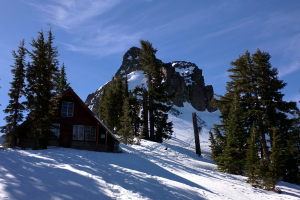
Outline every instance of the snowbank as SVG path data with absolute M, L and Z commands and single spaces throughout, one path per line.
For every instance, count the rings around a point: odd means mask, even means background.
M 216 166 L 208 159 L 198 157 L 190 150 L 173 140 L 169 143 L 159 144 L 143 140 L 141 146 L 134 145 L 130 147 L 122 146 L 124 153 L 115 154 L 63 148 L 53 148 L 38 151 L 28 150 L 0 150 L 0 199 L 19 200 L 29 199 L 34 200 L 47 200 L 72 199 L 76 200 L 113 199 L 162 199 L 166 200 L 181 199 L 212 199 L 216 200 L 233 199 L 245 199 L 262 200 L 266 199 L 279 200 L 295 200 L 300 198 L 300 186 L 284 183 L 279 186 L 284 192 L 280 194 L 253 188 L 247 183 L 245 177 L 221 173 L 216 170 Z
M 170 119 L 174 124 L 174 135 L 171 139 L 161 144 L 143 140 L 140 145 L 134 145 L 130 147 L 122 145 L 123 153 L 108 153 L 62 148 L 53 148 L 38 151 L 28 150 L 0 150 L 0 199 L 19 200 L 65 200 L 123 199 L 125 200 L 136 199 L 192 200 L 205 199 L 221 200 L 234 199 L 239 200 L 243 199 L 254 200 L 296 200 L 300 198 L 300 186 L 281 182 L 278 187 L 284 192 L 279 194 L 254 188 L 246 182 L 246 177 L 222 173 L 217 170 L 215 165 L 209 158 L 209 150 L 208 131 L 219 119 L 219 113 L 198 112 L 189 104 L 185 102 L 184 107 L 175 108 L 183 114 L 177 116 L 170 114 Z M 201 133 L 200 138 L 203 157 L 198 157 L 194 152 L 194 141 L 191 114 L 195 111 L 206 122 L 206 126 Z M 130 77 L 131 84 L 144 75 L 134 72 Z

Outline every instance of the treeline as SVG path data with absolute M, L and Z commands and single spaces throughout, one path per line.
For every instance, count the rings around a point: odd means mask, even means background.
M 270 65 L 270 54 L 258 50 L 251 55 L 248 51 L 236 60 L 231 63 L 233 67 L 228 70 L 231 79 L 227 84 L 227 93 L 214 101 L 221 113 L 221 124 L 217 125 L 210 134 L 212 157 L 216 162 L 220 170 L 230 173 L 244 175 L 248 176 L 248 180 L 253 186 L 276 191 L 275 184 L 281 180 L 300 184 L 300 113 L 295 102 L 287 102 L 283 100 L 283 94 L 279 91 L 284 88 L 286 84 L 282 81 L 278 79 L 278 71 Z
M 26 48 L 24 40 L 21 41 L 17 51 L 12 52 L 14 63 L 11 67 L 12 78 L 11 86 L 9 93 L 9 103 L 4 111 L 6 114 L 5 120 L 7 125 L 1 127 L 1 131 L 5 133 L 6 140 L 8 146 L 13 147 L 16 145 L 16 136 L 21 133 L 18 132 L 18 126 L 24 121 L 31 124 L 30 128 L 34 144 L 32 148 L 37 149 L 47 148 L 47 143 L 55 110 L 56 103 L 56 97 L 69 87 L 66 77 L 65 67 L 64 65 L 60 66 L 58 59 L 58 53 L 57 48 L 53 45 L 54 37 L 50 29 L 46 35 L 42 31 L 38 33 L 37 38 L 32 40 L 30 44 L 30 49 Z
M 147 41 L 141 41 L 141 50 L 140 61 L 144 69 L 147 79 L 147 88 L 138 87 L 131 91 L 129 91 L 127 77 L 123 76 L 114 77 L 112 81 L 104 88 L 102 96 L 100 100 L 99 117 L 116 133 L 120 136 L 122 142 L 126 144 L 132 144 L 136 137 L 138 142 L 142 138 L 153 141 L 160 142 L 171 137 L 172 133 L 172 122 L 168 122 L 168 112 L 171 108 L 169 103 L 170 99 L 166 92 L 166 86 L 163 81 L 164 77 L 162 70 L 162 64 L 155 56 L 157 50 L 153 48 L 152 44 Z

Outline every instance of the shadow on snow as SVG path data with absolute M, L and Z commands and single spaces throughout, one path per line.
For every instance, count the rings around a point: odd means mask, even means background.
M 126 153 L 117 154 L 86 151 L 70 149 L 56 148 L 51 149 L 36 151 L 26 151 L 8 150 L 0 152 L 1 161 L 0 162 L 0 177 L 3 177 L 0 183 L 4 180 L 5 190 L 11 199 L 105 199 L 111 199 L 112 194 L 108 194 L 107 190 L 113 193 L 113 198 L 122 195 L 127 191 L 131 193 L 135 193 L 140 196 L 152 199 L 164 198 L 165 199 L 202 199 L 201 195 L 193 190 L 189 189 L 191 187 L 211 192 L 211 191 L 197 184 L 170 172 L 144 158 L 142 154 Z M 171 186 L 164 181 L 173 181 Z M 183 184 L 185 188 L 181 188 Z

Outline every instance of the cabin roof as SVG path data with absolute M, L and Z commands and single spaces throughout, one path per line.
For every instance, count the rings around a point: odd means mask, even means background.
M 87 112 L 103 126 L 106 130 L 115 140 L 119 141 L 117 137 L 113 132 L 113 131 L 106 126 L 102 120 L 95 115 L 81 99 L 74 91 L 70 86 L 65 92 L 61 94 L 61 98 L 67 94 L 70 93 L 78 100 L 84 109 L 86 109 Z

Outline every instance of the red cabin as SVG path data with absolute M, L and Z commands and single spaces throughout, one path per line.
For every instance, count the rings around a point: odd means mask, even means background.
M 70 88 L 59 97 L 58 102 L 59 105 L 57 110 L 56 119 L 52 124 L 51 135 L 48 142 L 48 145 L 53 146 L 58 146 L 67 147 L 90 150 L 100 151 L 119 152 L 120 150 L 119 146 L 119 142 L 117 138 L 111 130 L 93 113 L 73 90 Z M 30 147 L 30 138 L 20 138 L 20 146 L 26 147 Z M 26 128 L 26 122 L 19 126 L 25 125 L 22 129 Z

